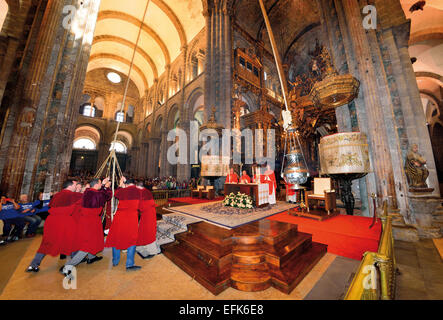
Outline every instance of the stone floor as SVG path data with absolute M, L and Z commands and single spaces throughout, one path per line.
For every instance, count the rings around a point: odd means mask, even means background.
M 419 242 L 413 243 L 398 241 L 395 242 L 395 252 L 398 268 L 401 274 L 397 278 L 397 285 L 396 300 L 443 300 L 443 261 L 437 249 L 432 240 L 420 240 Z
M 121 265 L 113 269 L 111 261 L 111 250 L 105 250 L 103 260 L 93 265 L 79 265 L 76 290 L 64 290 L 63 285 L 63 277 L 57 272 L 63 262 L 56 258 L 48 257 L 43 261 L 40 274 L 29 274 L 24 272 L 39 246 L 42 237 L 33 239 L 27 239 L 0 247 L 0 300 L 32 300 L 37 299 L 68 300 L 110 300 L 114 299 L 149 300 L 338 300 L 342 299 L 359 265 L 359 261 L 336 256 L 331 254 L 326 254 L 317 265 L 290 295 L 286 295 L 273 288 L 257 293 L 246 293 L 230 288 L 218 296 L 214 296 L 161 254 L 148 261 L 136 258 L 136 263 L 143 267 L 141 271 L 133 273 L 125 272 L 123 255 Z M 422 240 L 418 244 L 396 241 L 395 246 L 398 267 L 401 273 L 397 279 L 397 300 L 430 300 L 443 299 L 443 262 L 432 240 Z

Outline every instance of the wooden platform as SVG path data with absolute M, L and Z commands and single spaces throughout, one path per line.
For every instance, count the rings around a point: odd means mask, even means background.
M 188 225 L 188 232 L 176 235 L 176 242 L 162 246 L 164 255 L 216 296 L 228 288 L 232 287 L 242 291 L 253 292 L 265 290 L 272 286 L 287 294 L 293 290 L 317 263 L 327 251 L 327 245 L 313 243 L 311 235 L 299 232 L 296 225 L 268 220 L 264 219 L 232 230 L 224 229 L 204 222 Z
M 298 211 L 294 210 L 290 210 L 287 212 L 291 215 L 295 216 L 308 218 L 313 219 L 320 221 L 323 221 L 334 217 L 340 215 L 340 210 L 335 210 L 329 214 L 324 210 L 320 210 L 312 209 L 308 212 Z

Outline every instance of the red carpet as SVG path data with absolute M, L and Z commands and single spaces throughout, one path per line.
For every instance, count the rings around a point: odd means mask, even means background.
M 297 224 L 299 231 L 313 235 L 313 241 L 328 245 L 328 252 L 337 255 L 357 260 L 361 260 L 363 254 L 367 251 L 377 252 L 382 229 L 381 222 L 378 222 L 372 229 L 368 229 L 372 222 L 372 218 L 357 216 L 340 215 L 322 222 L 307 218 L 291 216 L 286 213 L 283 213 L 267 218 L 271 220 Z
M 225 198 L 224 197 L 220 197 L 216 198 L 213 200 L 202 199 L 187 197 L 183 198 L 171 198 L 170 197 L 169 202 L 174 203 L 180 203 L 193 204 L 197 204 L 209 202 L 221 201 Z

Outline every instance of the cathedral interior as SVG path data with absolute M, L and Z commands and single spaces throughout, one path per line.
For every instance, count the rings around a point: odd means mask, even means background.
M 173 177 L 178 183 L 200 178 L 203 163 L 171 164 L 167 153 L 174 143 L 167 135 L 179 129 L 190 136 L 192 120 L 200 127 L 215 125 L 225 129 L 276 130 L 275 159 L 279 191 L 285 188 L 279 174 L 285 153 L 282 111 L 287 107 L 291 114 L 310 177 L 322 176 L 319 146 L 324 137 L 347 132 L 364 133 L 368 143 L 370 170 L 353 180 L 352 188 L 357 216 L 371 218 L 385 206 L 393 220 L 394 243 L 403 278 L 397 277 L 397 299 L 442 299 L 443 206 L 443 0 L 263 0 L 275 40 L 273 44 L 258 0 L 0 0 L 0 194 L 17 200 L 23 193 L 33 200 L 40 194 L 58 193 L 67 177 L 94 175 L 106 161 L 110 151 L 114 149 L 123 175 L 141 179 Z M 152 299 L 215 299 L 195 283 L 186 288 L 178 276 L 171 285 L 178 286 L 180 294 L 164 288 L 136 290 L 137 282 L 148 275 L 133 279 L 122 273 L 113 277 L 105 298 Z M 0 299 L 26 299 L 18 284 L 26 282 L 25 265 L 37 248 L 38 240 L 26 239 L 0 248 L 0 254 L 10 258 L 11 266 L 1 272 Z M 233 299 L 329 299 L 317 286 L 336 257 L 328 253 L 290 296 L 272 291 L 244 295 L 231 291 L 216 297 Z M 96 299 L 103 288 L 81 288 L 70 296 L 60 288 L 57 276 L 47 272 L 29 282 L 27 298 L 46 299 Z M 343 95 L 354 95 L 343 105 L 322 106 L 323 90 L 335 90 L 334 85 L 347 90 Z M 164 267 L 180 274 L 179 269 L 162 256 L 160 262 L 148 261 L 151 272 L 160 275 L 148 279 L 160 285 Z M 342 287 L 361 261 L 342 260 Z M 93 266 L 85 277 L 107 281 L 99 266 Z M 413 164 L 422 161 L 426 166 L 422 171 L 407 166 L 410 157 Z M 121 292 L 124 280 L 130 282 L 130 290 L 125 294 Z M 56 293 L 40 288 L 45 281 Z M 276 53 L 281 61 L 282 75 L 276 62 Z M 339 197 L 337 203 L 343 210 L 345 201 Z M 46 261 L 48 266 L 58 264 L 55 259 Z M 342 298 L 340 290 L 333 299 Z M 421 278 L 413 281 L 418 272 Z

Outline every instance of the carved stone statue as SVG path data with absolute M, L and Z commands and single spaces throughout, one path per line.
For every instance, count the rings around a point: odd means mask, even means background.
M 429 175 L 429 171 L 426 167 L 426 160 L 418 152 L 418 144 L 413 144 L 411 148 L 406 157 L 405 166 L 405 170 L 409 185 L 412 188 L 428 188 L 426 181 Z

